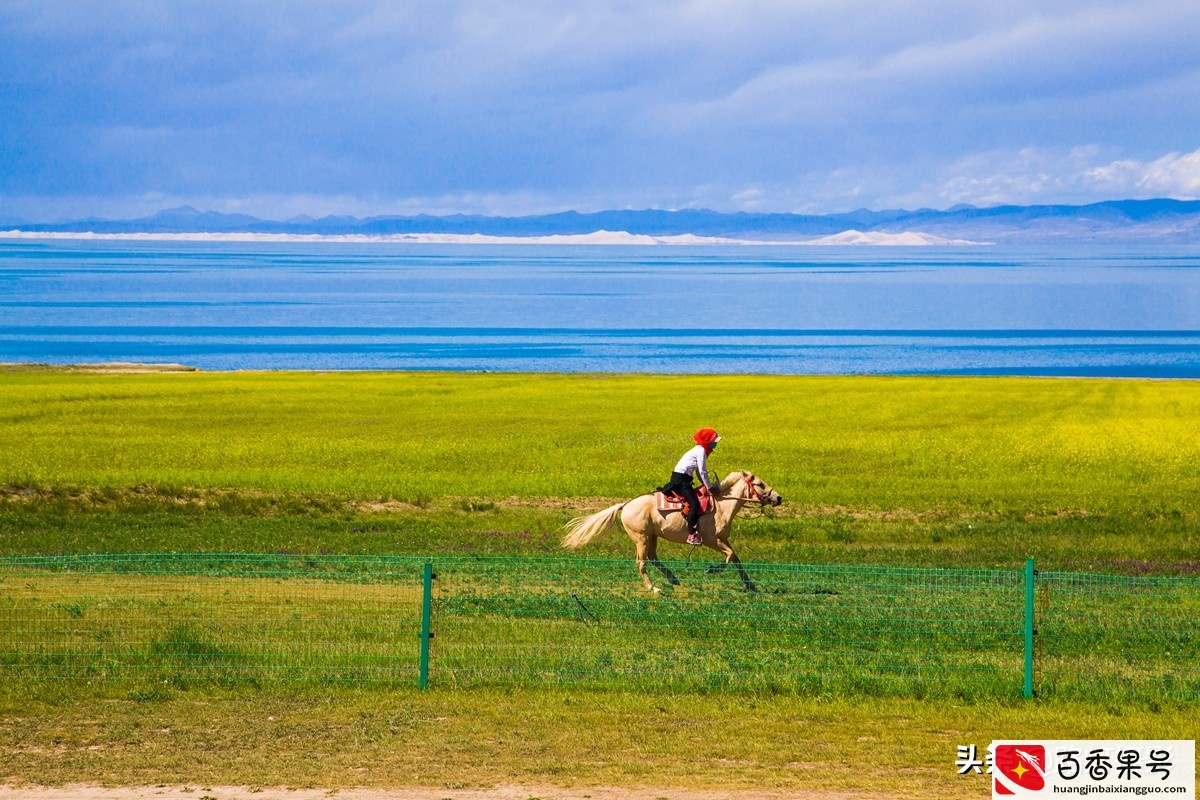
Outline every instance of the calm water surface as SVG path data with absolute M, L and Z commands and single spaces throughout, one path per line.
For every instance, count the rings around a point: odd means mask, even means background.
M 34 241 L 0 241 L 0 361 L 55 363 L 123 361 L 184 363 L 206 369 L 391 369 L 709 373 L 910 373 L 1200 377 L 1200 248 L 1109 247 L 1021 249 L 1002 246 L 965 248 L 683 247 L 538 246 L 305 243 L 210 243 Z

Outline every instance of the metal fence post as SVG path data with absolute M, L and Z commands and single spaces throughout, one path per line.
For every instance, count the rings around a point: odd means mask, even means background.
M 1035 577 L 1034 558 L 1027 558 L 1024 573 L 1025 589 L 1024 624 L 1024 697 L 1029 698 L 1034 696 L 1033 680 L 1034 660 L 1034 632 Z
M 431 607 L 433 570 L 431 562 L 425 562 L 423 569 L 422 613 L 420 639 L 419 682 L 419 689 L 424 690 L 428 687 L 432 608 Z

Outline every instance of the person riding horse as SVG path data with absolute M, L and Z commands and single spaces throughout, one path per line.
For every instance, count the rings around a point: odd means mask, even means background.
M 646 588 L 652 592 L 659 592 L 648 574 L 647 565 L 656 567 L 673 587 L 679 584 L 679 578 L 658 558 L 657 545 L 659 539 L 680 543 L 687 541 L 687 521 L 679 514 L 662 514 L 652 491 L 629 500 L 619 502 L 592 514 L 576 517 L 566 523 L 562 546 L 568 549 L 579 549 L 606 531 L 622 525 L 636 547 L 637 568 Z M 753 472 L 738 470 L 728 474 L 719 484 L 720 497 L 716 499 L 716 508 L 712 517 L 712 536 L 702 543 L 724 555 L 725 563 L 707 569 L 705 573 L 720 573 L 730 564 L 736 568 L 747 592 L 758 591 L 729 542 L 733 521 L 745 504 L 753 502 L 766 506 L 780 506 L 783 501 L 782 496 Z
M 687 542 L 691 545 L 702 545 L 703 541 L 698 530 L 701 509 L 699 500 L 692 482 L 694 476 L 698 476 L 710 495 L 715 497 L 717 489 L 712 485 L 707 468 L 707 459 L 722 438 L 713 429 L 705 428 L 698 431 L 693 438 L 697 444 L 686 452 L 674 468 L 670 481 L 660 490 L 665 494 L 675 493 L 688 502 L 687 521 L 689 532 Z

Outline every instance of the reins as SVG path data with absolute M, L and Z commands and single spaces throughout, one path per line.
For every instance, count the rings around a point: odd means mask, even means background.
M 753 473 L 744 473 L 742 480 L 747 486 L 749 496 L 744 498 L 738 497 L 728 497 L 724 495 L 720 497 L 710 495 L 714 503 L 718 502 L 723 499 L 731 499 L 741 501 L 747 505 L 752 501 L 758 503 L 758 514 L 752 517 L 748 516 L 748 509 L 744 509 L 747 515 L 742 518 L 747 519 L 759 519 L 765 515 L 766 500 L 754 484 L 756 477 Z M 684 564 L 689 566 L 694 552 L 696 548 L 688 548 L 686 560 Z

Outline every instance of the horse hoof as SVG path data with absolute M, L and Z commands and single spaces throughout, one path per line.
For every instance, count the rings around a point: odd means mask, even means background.
M 651 591 L 653 594 L 657 594 L 661 593 L 661 589 L 657 586 L 653 586 L 652 588 L 651 586 Z
M 752 584 L 747 584 L 746 589 L 747 593 L 758 593 L 758 589 L 756 585 Z

